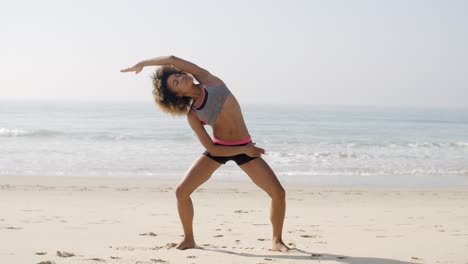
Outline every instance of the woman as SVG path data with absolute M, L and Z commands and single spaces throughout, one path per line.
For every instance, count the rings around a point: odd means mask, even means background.
M 174 56 L 166 56 L 142 61 L 131 67 L 120 71 L 138 74 L 145 66 L 161 66 L 153 76 L 153 94 L 157 105 L 164 111 L 174 115 L 186 115 L 189 124 L 206 150 L 191 166 L 176 189 L 177 205 L 184 232 L 184 240 L 176 247 L 181 250 L 196 247 L 192 226 L 194 211 L 190 195 L 202 184 L 223 164 L 230 160 L 236 162 L 243 171 L 251 178 L 253 182 L 266 192 L 272 198 L 270 214 L 270 219 L 273 227 L 272 250 L 285 252 L 289 250 L 282 240 L 282 230 L 285 214 L 285 192 L 273 171 L 261 157 L 265 150 L 256 146 L 252 142 L 243 118 L 239 104 L 223 82 L 223 81 L 206 70 L 192 63 Z M 212 140 L 203 125 L 207 124 L 212 126 L 214 138 Z M 194 84 L 194 79 L 198 82 Z

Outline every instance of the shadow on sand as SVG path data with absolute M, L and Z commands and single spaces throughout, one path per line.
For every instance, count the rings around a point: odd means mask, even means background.
M 361 257 L 353 257 L 341 255 L 327 254 L 323 253 L 313 253 L 304 251 L 297 248 L 292 249 L 289 253 L 286 253 L 282 255 L 262 255 L 246 253 L 240 253 L 232 251 L 226 250 L 214 249 L 200 248 L 201 250 L 217 252 L 234 255 L 245 257 L 262 258 L 266 258 L 279 260 L 283 259 L 290 260 L 294 260 L 327 261 L 333 261 L 345 263 L 350 264 L 414 264 L 418 262 L 409 262 L 397 260 L 381 258 Z M 294 253 L 301 253 L 305 255 L 298 255 Z

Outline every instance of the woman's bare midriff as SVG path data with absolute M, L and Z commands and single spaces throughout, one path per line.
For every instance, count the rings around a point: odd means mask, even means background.
M 246 127 L 239 103 L 237 101 L 233 95 L 229 95 L 225 102 L 221 111 L 215 123 L 212 127 L 214 137 L 224 141 L 237 141 L 245 139 L 250 136 Z

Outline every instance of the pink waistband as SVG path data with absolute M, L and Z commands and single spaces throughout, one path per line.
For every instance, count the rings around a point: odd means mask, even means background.
M 236 145 L 248 144 L 248 143 L 252 142 L 250 135 L 248 138 L 242 140 L 236 141 L 225 141 L 218 139 L 214 137 L 213 140 L 214 143 L 217 144 L 229 146 Z

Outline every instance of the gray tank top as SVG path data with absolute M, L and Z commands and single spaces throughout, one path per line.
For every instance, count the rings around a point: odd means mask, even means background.
M 225 101 L 231 93 L 225 84 L 220 85 L 203 85 L 202 87 L 204 94 L 204 98 L 199 106 L 192 104 L 190 110 L 194 112 L 202 122 L 211 126 L 214 124 L 218 116 L 221 111 Z

